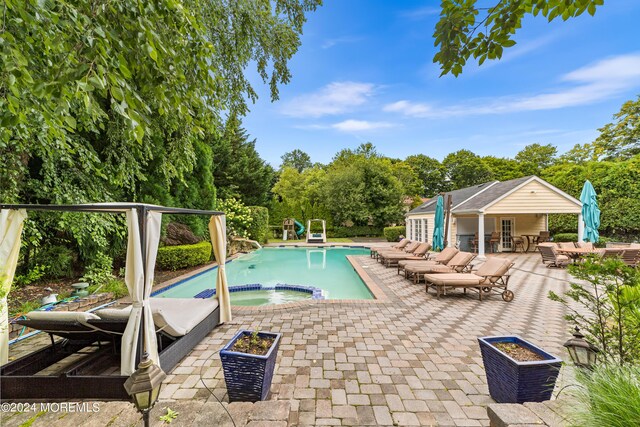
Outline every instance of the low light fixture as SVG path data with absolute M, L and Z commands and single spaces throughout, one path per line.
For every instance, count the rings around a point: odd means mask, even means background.
M 568 351 L 571 359 L 575 365 L 581 368 L 593 369 L 595 365 L 599 349 L 585 339 L 583 334 L 581 334 L 580 329 L 576 326 L 573 334 L 573 338 L 569 339 L 564 345 Z
M 162 383 L 166 376 L 163 370 L 148 357 L 148 353 L 145 352 L 137 370 L 127 379 L 124 385 L 127 392 L 131 397 L 136 408 L 143 416 L 144 426 L 149 427 L 149 413 L 155 404 L 159 396 Z

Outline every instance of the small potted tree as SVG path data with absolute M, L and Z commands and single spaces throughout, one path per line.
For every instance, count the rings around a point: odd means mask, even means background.
M 267 399 L 274 371 L 281 334 L 277 333 L 241 330 L 223 347 L 220 353 L 228 393 L 230 402 L 239 401 L 246 401 L 253 402 Z
M 562 360 L 527 341 L 517 336 L 492 336 L 478 338 L 486 374 L 490 395 L 497 403 L 512 403 L 539 402 L 550 399 L 561 366 Z

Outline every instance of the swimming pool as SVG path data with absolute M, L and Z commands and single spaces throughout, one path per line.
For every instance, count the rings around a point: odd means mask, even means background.
M 372 294 L 347 259 L 346 255 L 367 255 L 370 250 L 363 248 L 324 248 L 319 247 L 303 248 L 271 248 L 267 247 L 239 257 L 226 264 L 227 279 L 230 287 L 252 284 L 271 286 L 282 284 L 309 286 L 321 289 L 325 299 L 373 299 Z M 154 297 L 177 298 L 191 298 L 207 289 L 215 289 L 216 267 L 194 276 L 165 289 L 154 293 Z M 272 292 L 273 298 L 265 293 L 269 291 L 255 291 L 251 299 L 263 300 L 268 299 L 268 303 L 289 302 L 296 299 L 291 295 L 282 299 L 282 295 Z M 263 304 L 247 304 L 247 296 L 239 292 L 231 292 L 231 303 L 238 305 L 261 305 Z M 309 295 L 303 295 L 299 299 L 307 299 Z

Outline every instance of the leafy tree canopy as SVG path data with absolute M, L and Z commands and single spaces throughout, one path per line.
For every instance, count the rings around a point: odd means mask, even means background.
M 487 5 L 477 0 L 441 0 L 441 14 L 434 33 L 435 45 L 440 49 L 435 55 L 433 61 L 440 64 L 442 75 L 450 73 L 458 77 L 470 57 L 476 59 L 480 65 L 487 59 L 493 60 L 502 58 L 504 48 L 513 47 L 516 43 L 513 37 L 522 24 L 522 20 L 528 15 L 536 16 L 541 15 L 550 22 L 560 17 L 564 21 L 581 15 L 585 12 L 594 15 L 598 6 L 604 5 L 604 0 L 494 0 L 492 4 Z
M 309 155 L 305 152 L 299 149 L 294 149 L 292 152 L 288 152 L 281 156 L 282 163 L 281 165 L 281 169 L 288 167 L 292 167 L 301 172 L 306 169 L 312 167 L 311 159 Z
M 483 183 L 491 180 L 493 176 L 491 171 L 483 161 L 481 157 L 468 150 L 463 149 L 447 155 L 443 161 L 443 164 L 446 170 L 447 178 L 453 189 L 457 189 L 471 186 Z
M 405 161 L 417 174 L 420 183 L 422 187 L 419 193 L 425 197 L 431 197 L 441 192 L 449 190 L 449 184 L 446 178 L 446 169 L 438 160 L 422 154 L 418 154 L 407 157 Z

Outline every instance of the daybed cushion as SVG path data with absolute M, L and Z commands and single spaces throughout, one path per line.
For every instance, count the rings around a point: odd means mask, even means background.
M 131 310 L 131 305 L 121 309 L 113 308 L 106 308 L 95 311 L 95 314 L 99 317 L 104 320 L 128 320 Z
M 96 320 L 100 318 L 94 314 L 88 312 L 66 311 L 32 311 L 26 314 L 27 318 L 32 320 L 47 321 L 74 322 L 86 324 L 88 320 Z
M 446 273 L 442 274 L 428 274 L 424 276 L 427 283 L 429 283 L 440 286 L 479 286 L 484 279 L 485 278 L 469 273 Z
M 159 329 L 168 334 L 175 337 L 184 336 L 215 310 L 218 306 L 218 300 L 214 298 L 199 299 L 195 298 L 151 298 L 151 305 L 155 326 Z

